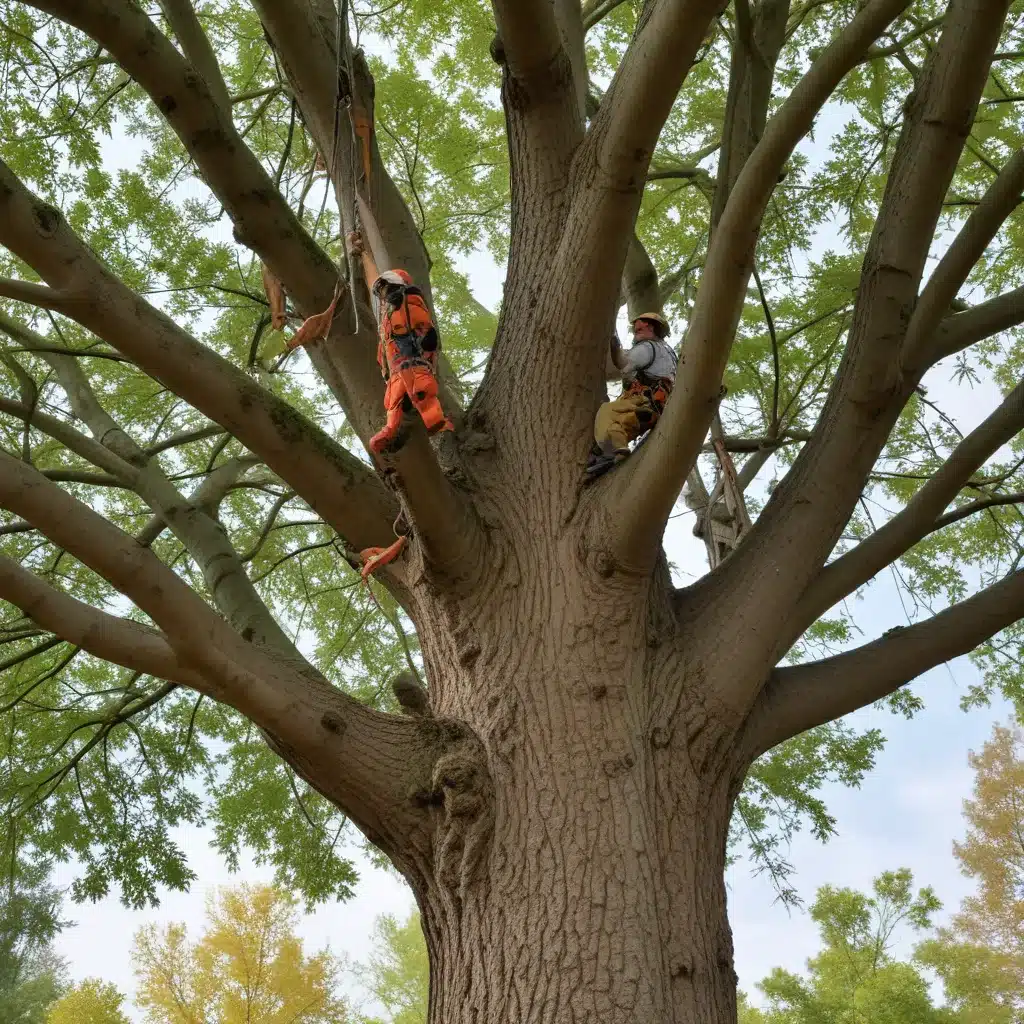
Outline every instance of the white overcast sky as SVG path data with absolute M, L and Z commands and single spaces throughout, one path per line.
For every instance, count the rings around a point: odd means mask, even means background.
M 877 873 L 905 866 L 913 869 L 918 885 L 932 885 L 951 912 L 971 886 L 958 872 L 950 846 L 962 833 L 961 805 L 972 785 L 966 754 L 986 741 L 994 721 L 1005 721 L 1012 712 L 1006 703 L 964 714 L 957 705 L 978 674 L 965 658 L 928 673 L 914 686 L 928 706 L 913 722 L 868 709 L 853 716 L 859 726 L 879 725 L 889 741 L 860 790 L 831 785 L 824 794 L 840 835 L 825 846 L 806 835 L 797 838 L 787 856 L 796 868 L 796 886 L 808 906 L 818 885 L 866 887 Z M 68 960 L 73 978 L 102 977 L 132 996 L 135 987 L 129 956 L 134 932 L 145 923 L 183 921 L 196 931 L 202 926 L 206 896 L 212 886 L 269 878 L 269 872 L 246 862 L 240 874 L 231 876 L 209 844 L 211 835 L 202 829 L 183 829 L 175 837 L 188 852 L 198 879 L 190 893 L 163 893 L 158 910 L 129 911 L 113 896 L 95 904 L 68 908 L 75 925 L 60 935 L 56 950 Z M 805 911 L 789 911 L 778 904 L 768 880 L 751 876 L 750 865 L 742 860 L 729 871 L 729 908 L 741 987 L 748 991 L 776 965 L 799 971 L 818 947 L 816 931 Z M 302 919 L 301 931 L 310 949 L 326 946 L 355 960 L 365 959 L 375 918 L 382 913 L 405 914 L 413 907 L 410 891 L 396 876 L 373 867 L 356 854 L 361 877 L 353 900 L 324 907 Z M 883 574 L 856 606 L 862 643 L 908 620 L 894 580 Z M 941 367 L 928 380 L 930 397 L 937 398 L 965 431 L 989 413 L 997 394 L 990 386 L 957 389 Z M 691 536 L 692 517 L 683 515 L 672 524 L 665 547 L 685 578 L 705 572 L 703 545 Z M 499 303 L 504 273 L 482 252 L 462 262 L 477 297 L 492 309 Z M 105 149 L 111 169 L 136 163 L 138 146 L 122 136 Z M 805 151 L 819 159 L 839 120 L 826 115 L 818 128 L 818 143 Z M 827 233 L 815 248 L 841 247 L 836 234 Z M 59 869 L 57 883 L 67 884 L 73 876 L 72 867 Z M 127 1011 L 138 1021 L 142 1016 L 130 1006 Z M 194 182 L 185 191 L 203 188 Z

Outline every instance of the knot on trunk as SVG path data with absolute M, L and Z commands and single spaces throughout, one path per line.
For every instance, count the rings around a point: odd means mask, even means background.
M 428 717 L 432 716 L 427 692 L 416 677 L 411 671 L 403 671 L 396 676 L 391 685 L 394 694 L 399 705 L 405 714 L 422 717 Z
M 494 805 L 494 789 L 483 744 L 473 732 L 460 723 L 448 722 L 443 724 L 444 749 L 434 763 L 431 782 L 431 804 L 438 808 L 440 819 L 436 824 L 434 850 L 434 873 L 437 881 L 454 895 L 461 896 L 477 875 L 493 831 Z

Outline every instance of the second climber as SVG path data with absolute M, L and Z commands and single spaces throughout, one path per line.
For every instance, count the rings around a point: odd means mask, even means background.
M 377 360 L 387 384 L 384 401 L 386 413 L 386 425 L 370 439 L 369 448 L 377 455 L 397 451 L 406 440 L 402 424 L 404 413 L 415 407 L 429 434 L 454 429 L 439 403 L 436 373 L 438 353 L 440 348 L 438 334 L 421 292 L 405 270 L 398 269 L 379 272 L 371 254 L 366 251 L 360 232 L 351 232 L 347 238 L 350 256 L 361 258 L 365 276 L 377 309 L 379 332 Z
M 636 317 L 632 324 L 634 343 L 628 351 L 623 350 L 617 336 L 612 337 L 611 358 L 623 377 L 623 391 L 619 398 L 602 404 L 596 414 L 594 430 L 595 443 L 587 466 L 587 477 L 596 478 L 630 455 L 629 444 L 654 427 L 661 415 L 675 380 L 678 357 L 666 340 L 670 326 L 660 313 L 650 312 Z

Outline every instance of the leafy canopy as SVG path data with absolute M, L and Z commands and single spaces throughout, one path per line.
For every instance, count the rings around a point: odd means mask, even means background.
M 964 814 L 968 827 L 967 841 L 952 846 L 964 872 L 977 881 L 978 889 L 944 927 L 933 929 L 933 918 L 942 906 L 930 888 L 913 893 L 911 872 L 905 869 L 878 876 L 869 895 L 847 888 L 821 887 L 810 912 L 821 932 L 822 950 L 808 962 L 806 977 L 777 968 L 757 986 L 768 1004 L 763 1011 L 741 998 L 740 1024 L 855 1024 L 878 1021 L 893 1024 L 1018 1024 L 1024 990 L 1024 887 L 1021 883 L 1024 860 L 1024 736 L 1019 728 L 996 726 L 991 739 L 969 760 L 975 772 L 974 798 L 965 802 Z M 909 960 L 898 959 L 894 946 L 908 931 L 923 936 Z M 929 982 L 934 975 L 940 980 L 945 1002 L 936 1006 Z
M 921 945 L 917 956 L 941 975 L 950 1003 L 964 1009 L 970 1021 L 980 1024 L 1014 1024 L 1024 1012 L 1024 732 L 1018 727 L 996 727 L 992 738 L 970 760 L 975 772 L 974 798 L 965 802 L 964 814 L 968 824 L 966 841 L 953 845 L 962 872 L 976 881 L 978 893 L 966 899 L 948 926 L 939 930 L 937 937 Z
M 393 916 L 383 915 L 377 920 L 373 941 L 373 948 L 367 964 L 359 973 L 363 985 L 372 997 L 385 1008 L 386 1018 L 364 1018 L 364 1024 L 425 1024 L 427 1017 L 429 989 L 429 968 L 428 955 L 418 911 L 414 911 L 404 923 L 399 923 Z
M 17 858 L 12 882 L 0 888 L 0 1019 L 7 1024 L 43 1024 L 47 1008 L 61 993 L 65 985 L 65 966 L 53 953 L 50 943 L 64 923 L 59 916 L 61 893 L 45 881 L 48 871 L 47 865 L 29 863 Z
M 114 986 L 95 979 L 87 979 L 75 987 L 54 1004 L 46 1018 L 46 1024 L 130 1024 L 129 1019 L 121 1009 L 125 997 Z

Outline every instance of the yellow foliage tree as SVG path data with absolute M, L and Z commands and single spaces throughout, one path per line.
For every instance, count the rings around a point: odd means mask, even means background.
M 74 987 L 51 1007 L 47 1016 L 47 1024 L 131 1024 L 121 1009 L 124 997 L 114 986 L 95 979 L 88 979 Z
M 334 995 L 339 967 L 338 961 L 326 950 L 308 958 L 296 933 L 296 902 L 289 894 L 270 886 L 244 885 L 216 893 L 208 902 L 206 931 L 198 943 L 190 942 L 184 925 L 148 926 L 137 932 L 133 955 L 139 986 L 136 1002 L 152 1024 L 342 1024 L 349 1019 L 344 1002 Z
M 953 845 L 963 873 L 977 880 L 978 892 L 964 902 L 948 928 L 941 929 L 938 937 L 919 948 L 918 959 L 935 969 L 943 979 L 948 1000 L 972 1024 L 1013 1024 L 1024 1019 L 1024 730 L 998 726 L 980 753 L 969 756 L 976 774 L 973 799 L 965 801 L 964 813 L 968 826 L 966 841 Z

